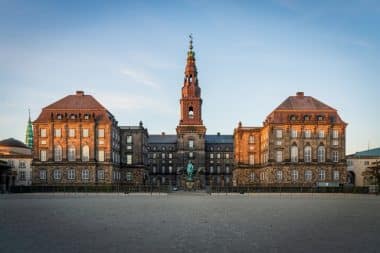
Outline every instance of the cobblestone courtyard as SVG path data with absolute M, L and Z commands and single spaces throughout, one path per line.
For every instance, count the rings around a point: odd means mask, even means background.
M 204 194 L 189 194 L 178 193 L 158 196 L 139 196 L 108 194 L 36 194 L 0 195 L 0 252 L 7 252 L 380 252 L 380 197 L 366 195 L 312 194 L 256 194 L 250 195 L 212 196 Z

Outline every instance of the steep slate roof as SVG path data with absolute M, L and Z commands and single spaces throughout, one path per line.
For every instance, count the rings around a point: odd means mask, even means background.
M 29 149 L 29 147 L 27 146 L 22 142 L 16 139 L 12 138 L 8 138 L 8 139 L 1 140 L 0 142 L 0 146 L 9 147 L 17 147 Z
M 226 144 L 233 144 L 233 135 L 206 135 L 205 137 L 206 145 L 207 143 Z
M 298 92 L 296 96 L 290 96 L 278 106 L 275 110 L 326 110 L 330 111 L 331 110 L 335 111 L 337 110 L 333 108 L 318 100 L 313 97 L 309 96 L 305 96 L 304 97 L 303 92 Z
M 149 135 L 148 142 L 148 143 L 155 144 L 175 144 L 177 141 L 177 135 L 164 135 L 160 134 L 162 135 Z
M 369 157 L 380 157 L 380 146 L 379 148 L 369 149 L 369 150 L 357 152 L 353 154 L 349 155 L 349 157 L 357 158 L 364 157 L 362 158 L 366 157 L 368 158 Z

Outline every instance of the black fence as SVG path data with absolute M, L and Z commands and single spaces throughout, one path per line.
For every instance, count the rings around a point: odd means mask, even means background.
M 82 192 L 95 193 L 132 193 L 136 192 L 149 193 L 168 193 L 171 188 L 167 185 L 159 185 L 161 186 L 153 185 L 143 185 L 139 186 L 125 185 L 55 185 L 57 186 L 49 185 L 34 185 L 30 186 L 11 186 L 9 190 L 12 193 L 42 193 L 57 192 L 78 193 Z
M 242 194 L 247 193 L 355 193 L 364 194 L 369 193 L 369 187 L 255 187 L 251 186 L 233 187 L 216 187 L 214 186 L 210 188 L 210 193 L 238 193 Z

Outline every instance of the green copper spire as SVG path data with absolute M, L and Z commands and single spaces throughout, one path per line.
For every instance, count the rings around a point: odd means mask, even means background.
M 189 50 L 187 54 L 188 54 L 188 57 L 193 56 L 191 57 L 195 57 L 195 52 L 193 50 L 193 38 L 191 33 L 189 36 L 190 42 L 189 46 Z
M 25 142 L 28 147 L 32 148 L 33 146 L 33 130 L 30 114 L 30 108 L 29 110 L 29 117 L 27 126 L 26 131 L 26 135 Z

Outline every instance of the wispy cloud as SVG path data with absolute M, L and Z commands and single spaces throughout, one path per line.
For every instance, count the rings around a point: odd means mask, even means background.
M 99 98 L 102 104 L 111 111 L 115 109 L 116 110 L 143 110 L 147 109 L 151 110 L 153 109 L 163 114 L 169 113 L 173 113 L 175 111 L 171 107 L 160 99 L 155 98 L 144 95 L 130 94 L 126 94 L 120 95 L 122 94 L 108 93 L 103 93 Z M 106 101 L 104 103 L 101 101 Z
M 143 71 L 138 70 L 128 67 L 124 67 L 121 71 L 122 74 L 139 83 L 153 88 L 158 88 L 161 86 L 155 81 L 154 81 L 152 77 L 148 74 Z
M 368 49 L 372 48 L 374 46 L 371 43 L 363 39 L 355 39 L 357 40 L 352 40 L 351 43 L 352 44 L 356 46 L 357 46 Z

